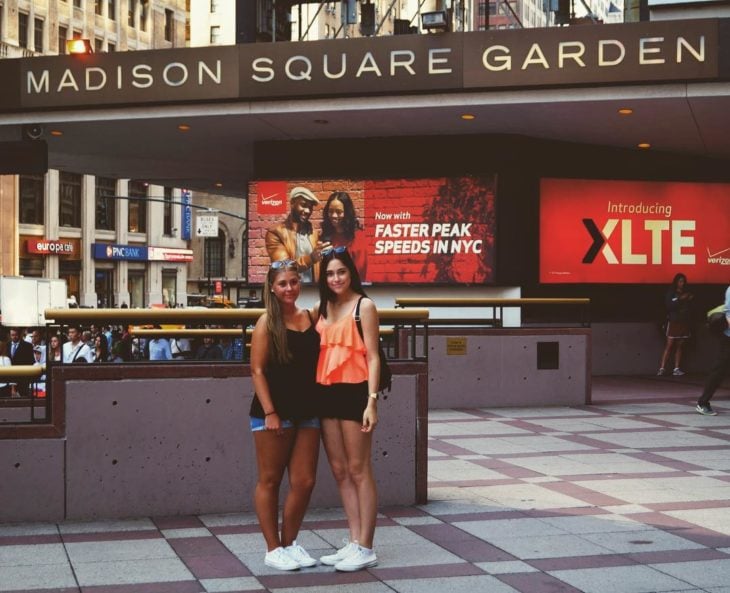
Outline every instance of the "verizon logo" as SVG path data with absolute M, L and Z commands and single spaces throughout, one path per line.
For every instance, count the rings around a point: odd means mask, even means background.
M 262 196 L 260 202 L 262 205 L 275 206 L 280 206 L 284 203 L 282 198 L 277 198 L 275 194 L 272 196 Z

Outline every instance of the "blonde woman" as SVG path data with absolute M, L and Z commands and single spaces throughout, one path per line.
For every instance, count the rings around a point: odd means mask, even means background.
M 253 332 L 251 348 L 251 370 L 255 393 L 250 412 L 250 423 L 257 455 L 258 479 L 255 491 L 255 507 L 267 548 L 264 564 L 279 570 L 294 570 L 318 564 L 296 540 L 315 482 L 320 439 L 320 425 L 316 410 L 316 390 L 315 374 L 319 347 L 319 338 L 308 310 L 298 307 L 296 302 L 300 293 L 301 283 L 296 261 L 282 260 L 271 263 L 266 278 L 264 296 L 266 313 L 260 317 Z M 290 489 L 285 501 L 280 531 L 278 517 L 279 489 L 284 473 L 288 469 Z

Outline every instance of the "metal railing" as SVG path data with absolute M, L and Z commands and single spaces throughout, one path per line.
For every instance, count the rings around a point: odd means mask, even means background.
M 17 365 L 13 366 L 0 366 L 0 386 L 5 394 L 0 400 L 0 426 L 4 424 L 29 424 L 46 423 L 50 421 L 51 403 L 46 391 L 46 369 L 44 365 Z
M 574 317 L 578 320 L 570 323 L 586 327 L 590 326 L 590 299 L 586 298 L 484 298 L 472 297 L 468 298 L 428 297 L 424 298 L 414 297 L 403 297 L 395 299 L 396 308 L 421 307 L 475 309 L 486 309 L 482 315 L 470 317 L 455 317 L 429 318 L 429 325 L 466 326 L 484 326 L 500 328 L 504 326 L 504 309 L 511 308 L 518 308 L 522 310 L 529 308 L 544 308 L 555 312 L 558 308 L 578 310 Z M 550 316 L 542 315 L 546 320 Z

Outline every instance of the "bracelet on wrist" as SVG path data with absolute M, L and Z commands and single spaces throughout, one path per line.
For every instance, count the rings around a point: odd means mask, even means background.
M 265 412 L 264 417 L 267 417 L 273 414 L 276 414 L 276 411 L 272 411 L 270 412 L 266 413 Z

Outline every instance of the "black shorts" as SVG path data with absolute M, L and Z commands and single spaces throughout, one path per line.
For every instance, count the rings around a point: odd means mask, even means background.
M 340 383 L 327 386 L 320 384 L 319 407 L 321 418 L 332 418 L 355 421 L 361 424 L 368 401 L 368 383 L 366 381 L 358 384 Z

